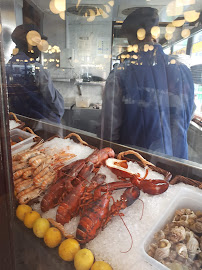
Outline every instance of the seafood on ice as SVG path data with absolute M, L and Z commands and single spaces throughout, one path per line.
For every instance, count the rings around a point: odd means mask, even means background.
M 197 270 L 201 269 L 202 263 L 201 239 L 201 232 L 198 232 L 195 228 L 197 227 L 194 225 L 200 223 L 201 218 L 201 214 L 199 214 L 199 211 L 193 211 L 189 209 L 178 209 L 175 213 L 173 220 L 165 225 L 163 229 L 156 233 L 153 240 L 148 249 L 147 253 L 152 257 L 157 260 L 171 269 L 178 269 Z M 165 240 L 160 238 L 165 235 Z M 169 252 L 165 249 L 169 246 Z

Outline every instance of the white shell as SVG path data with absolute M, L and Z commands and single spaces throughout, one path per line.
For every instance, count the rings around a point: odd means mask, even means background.
M 193 260 L 198 253 L 200 253 L 199 243 L 192 232 L 186 232 L 186 234 L 189 238 L 186 245 L 187 246 L 188 254 L 189 252 L 189 257 Z
M 176 251 L 180 257 L 181 256 L 182 258 L 186 258 L 184 259 L 188 258 L 188 253 L 186 245 L 182 243 L 178 243 L 176 246 Z
M 166 246 L 162 248 L 158 247 L 156 250 L 154 257 L 156 260 L 161 261 L 166 258 L 169 257 L 170 253 L 170 250 L 171 244 L 167 239 L 164 239 L 160 240 L 160 242 L 164 242 L 166 245 Z
M 184 240 L 186 236 L 186 232 L 184 227 L 180 226 L 180 227 L 175 226 L 175 227 L 171 229 L 170 236 L 170 240 L 175 243 L 179 242 Z

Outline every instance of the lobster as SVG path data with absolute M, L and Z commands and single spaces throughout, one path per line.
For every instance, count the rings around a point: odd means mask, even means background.
M 169 179 L 165 180 L 155 179 L 156 180 L 146 179 L 146 178 L 148 174 L 148 168 L 146 171 L 145 175 L 142 179 L 139 174 L 135 174 L 129 171 L 128 169 L 127 160 L 120 160 L 112 158 L 108 158 L 110 159 L 106 160 L 106 165 L 110 170 L 124 181 L 125 181 L 130 178 L 131 183 L 137 187 L 144 192 L 151 195 L 158 195 L 165 192 L 168 188 L 169 187 L 169 183 L 168 181 L 171 177 L 171 175 L 169 175 Z
M 58 208 L 56 217 L 56 221 L 62 224 L 63 226 L 66 222 L 67 224 L 71 219 L 79 214 L 80 205 L 82 197 L 86 189 L 87 183 L 88 185 L 88 181 L 82 181 L 76 186 L 75 186 L 71 192 L 67 194 Z M 93 177 L 91 185 L 93 185 L 93 189 L 100 185 L 104 183 L 106 176 L 101 174 L 97 174 L 97 175 Z
M 95 189 L 94 196 L 94 201 L 90 202 L 88 206 L 82 211 L 80 221 L 76 233 L 76 238 L 81 244 L 85 244 L 96 237 L 100 230 L 104 228 L 113 216 L 124 215 L 119 213 L 121 210 L 126 208 L 133 204 L 138 198 L 140 194 L 140 190 L 136 187 L 130 182 L 112 182 L 114 183 L 107 184 L 99 187 Z M 110 200 L 113 199 L 112 194 L 112 190 L 128 187 L 121 196 L 120 200 L 114 201 L 113 206 L 109 207 Z M 101 192 L 106 192 L 107 192 L 102 195 L 101 196 Z
M 100 150 L 96 149 L 90 156 L 85 159 L 76 161 L 64 167 L 60 170 L 58 174 L 59 176 L 57 180 L 53 183 L 44 196 L 41 202 L 41 211 L 45 212 L 61 203 L 65 199 L 67 194 L 71 192 L 74 188 L 74 187 L 78 185 L 78 182 L 85 180 L 95 168 L 104 163 L 106 159 L 110 157 L 114 157 L 115 155 L 114 151 L 110 148 L 105 148 Z

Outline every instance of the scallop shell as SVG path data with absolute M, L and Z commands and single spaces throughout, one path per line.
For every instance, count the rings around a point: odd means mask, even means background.
M 181 227 L 176 226 L 175 227 L 171 229 L 170 236 L 170 240 L 175 243 L 179 242 L 184 240 L 186 236 L 186 232 L 184 227 L 180 226 Z
M 186 259 L 187 257 L 188 259 L 188 253 L 186 245 L 182 243 L 178 243 L 176 246 L 176 251 L 179 256 Z
M 155 252 L 154 258 L 159 261 L 161 261 L 166 258 L 169 257 L 170 253 L 171 244 L 167 239 L 163 239 L 158 243 L 162 244 L 162 243 L 166 244 L 166 246 L 161 248 L 162 247 L 158 247 Z

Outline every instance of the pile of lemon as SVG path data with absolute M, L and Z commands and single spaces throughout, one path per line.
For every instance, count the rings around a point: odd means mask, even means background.
M 54 248 L 59 245 L 58 251 L 59 255 L 63 260 L 68 261 L 74 261 L 74 265 L 76 270 L 112 270 L 112 267 L 107 263 L 103 261 L 99 261 L 93 262 L 95 261 L 93 253 L 88 249 L 85 248 L 81 249 L 78 241 L 70 238 L 62 241 L 62 234 L 58 229 L 54 227 L 50 227 L 50 222 L 46 219 L 41 217 L 39 213 L 35 211 L 32 211 L 31 207 L 27 205 L 19 205 L 16 210 L 16 215 L 20 220 L 24 222 L 24 225 L 28 228 L 33 229 L 34 234 L 39 238 L 43 238 L 46 245 L 50 248 Z

